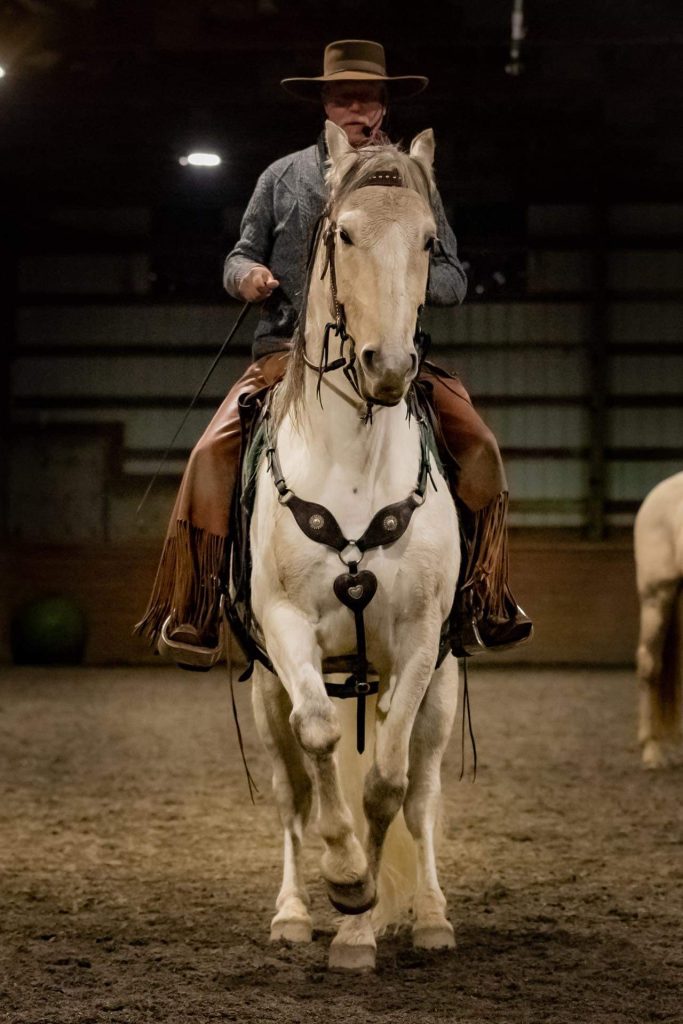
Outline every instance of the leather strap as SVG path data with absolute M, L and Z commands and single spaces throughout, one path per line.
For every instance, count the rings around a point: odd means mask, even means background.
M 428 481 L 431 477 L 428 427 L 412 396 L 410 410 L 416 414 L 420 432 L 420 467 L 415 489 L 406 499 L 383 507 L 374 517 L 358 541 L 346 538 L 334 515 L 324 506 L 300 498 L 289 489 L 284 476 L 274 440 L 268 439 L 266 449 L 268 464 L 281 504 L 289 508 L 299 527 L 308 538 L 337 551 L 349 571 L 335 578 L 334 589 L 337 598 L 353 612 L 356 636 L 355 669 L 344 684 L 324 684 L 329 696 L 357 697 L 356 731 L 358 752 L 363 753 L 365 745 L 366 696 L 377 692 L 377 684 L 368 682 L 369 663 L 367 659 L 364 611 L 376 592 L 378 582 L 372 572 L 358 569 L 358 564 L 365 551 L 394 543 L 406 532 L 415 509 L 423 504 Z
M 406 532 L 414 511 L 423 503 L 428 481 L 431 477 L 428 435 L 426 421 L 419 415 L 418 422 L 420 431 L 421 451 L 420 469 L 414 491 L 402 501 L 385 506 L 375 514 L 362 536 L 357 540 L 346 538 L 333 514 L 325 506 L 299 498 L 287 485 L 274 441 L 269 443 L 266 450 L 271 474 L 282 504 L 289 508 L 303 533 L 311 540 L 324 544 L 340 553 L 353 544 L 362 552 L 395 542 Z

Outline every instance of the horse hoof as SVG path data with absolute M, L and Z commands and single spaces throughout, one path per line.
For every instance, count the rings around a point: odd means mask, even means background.
M 412 935 L 414 948 L 427 950 L 454 949 L 456 945 L 453 927 L 448 921 L 438 924 L 413 927 Z
M 669 754 L 662 743 L 656 740 L 649 740 L 643 745 L 642 758 L 642 767 L 647 770 L 656 770 L 668 767 L 671 761 Z
M 333 907 L 341 913 L 349 915 L 359 915 L 373 908 L 377 900 L 376 887 L 372 876 L 368 875 L 357 882 L 348 884 L 326 882 L 328 896 Z
M 365 972 L 374 971 L 376 962 L 376 948 L 370 944 L 357 945 L 337 944 L 333 942 L 330 947 L 328 965 L 330 970 Z
M 271 942 L 278 942 L 283 941 L 293 943 L 309 943 L 312 939 L 312 925 L 310 921 L 295 919 L 290 919 L 278 920 L 276 917 L 271 924 L 270 939 Z

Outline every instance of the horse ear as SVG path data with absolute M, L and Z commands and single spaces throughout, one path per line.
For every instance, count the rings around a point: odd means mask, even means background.
M 348 140 L 346 133 L 343 129 L 329 120 L 325 121 L 325 135 L 327 148 L 331 163 L 334 165 L 345 155 L 354 151 Z
M 427 170 L 431 170 L 434 161 L 435 141 L 433 129 L 429 128 L 418 134 L 413 140 L 411 144 L 409 153 L 411 157 L 417 159 L 425 166 Z

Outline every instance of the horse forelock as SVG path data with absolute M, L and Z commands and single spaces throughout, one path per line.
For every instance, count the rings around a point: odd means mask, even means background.
M 366 146 L 345 155 L 335 164 L 328 166 L 325 178 L 329 194 L 329 208 L 334 209 L 343 203 L 351 193 L 367 184 L 369 179 L 378 173 L 398 171 L 403 181 L 403 187 L 411 189 L 419 194 L 431 205 L 431 193 L 435 183 L 432 174 L 420 161 L 412 157 L 397 145 L 391 144 Z

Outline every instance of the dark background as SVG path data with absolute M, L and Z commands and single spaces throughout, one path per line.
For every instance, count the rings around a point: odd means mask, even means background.
M 496 291 L 485 249 L 502 240 L 523 243 L 528 203 L 674 201 L 681 196 L 683 141 L 680 130 L 683 89 L 683 15 L 680 4 L 631 0 L 527 3 L 521 74 L 508 75 L 511 0 L 440 0 L 400 13 L 396 3 L 259 0 L 152 3 L 147 0 L 9 0 L 0 7 L 0 58 L 9 73 L 0 84 L 0 202 L 6 233 L 13 225 L 30 251 L 69 248 L 68 231 L 44 230 L 45 214 L 56 205 L 97 207 L 142 205 L 150 207 L 156 294 L 210 295 L 220 292 L 220 259 L 237 234 L 240 214 L 259 172 L 276 157 L 309 144 L 321 125 L 321 110 L 288 96 L 277 83 L 285 76 L 321 73 L 323 45 L 335 38 L 375 38 L 385 43 L 389 74 L 427 74 L 431 85 L 423 95 L 389 111 L 393 138 L 406 140 L 430 124 L 437 134 L 437 179 L 466 254 L 475 256 L 474 276 Z M 178 157 L 191 148 L 215 148 L 225 161 L 210 173 L 179 167 Z M 512 266 L 505 279 L 507 289 L 522 289 L 521 270 Z M 89 245 L 98 250 L 98 228 L 93 224 Z M 84 251 L 83 229 L 72 244 Z

